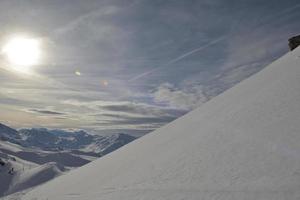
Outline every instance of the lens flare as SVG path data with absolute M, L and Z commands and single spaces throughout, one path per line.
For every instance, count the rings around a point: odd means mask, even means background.
M 76 72 L 75 70 L 75 74 L 78 76 L 81 76 L 81 72 L 77 70 Z

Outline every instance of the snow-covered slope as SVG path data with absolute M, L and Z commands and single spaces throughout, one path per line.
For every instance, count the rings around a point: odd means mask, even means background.
M 23 159 L 19 157 L 12 154 L 6 153 L 2 150 L 5 150 L 11 152 L 21 152 L 25 150 L 16 144 L 12 144 L 8 142 L 0 141 L 0 160 L 2 161 L 0 165 L 0 196 L 10 194 L 19 191 L 27 189 L 43 183 L 63 173 L 64 167 L 59 164 L 54 162 L 50 162 L 40 165 L 35 162 L 30 162 L 29 160 Z
M 115 200 L 119 199 L 130 200 L 166 199 L 171 200 L 178 199 L 221 199 L 236 200 L 246 199 L 283 200 L 300 199 L 300 58 L 300 48 L 293 52 L 289 53 L 257 74 L 210 101 L 198 109 L 106 156 L 43 185 L 31 191 L 21 198 L 25 200 L 39 199 L 60 200 Z
M 15 192 L 24 190 L 38 185 L 46 182 L 60 175 L 65 171 L 64 167 L 54 162 L 50 162 L 24 171 L 21 170 L 16 172 L 15 173 L 8 189 L 6 192 L 6 194 L 14 193 Z

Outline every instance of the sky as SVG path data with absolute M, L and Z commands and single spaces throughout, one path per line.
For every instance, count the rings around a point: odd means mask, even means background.
M 142 135 L 160 127 L 194 109 L 248 77 L 254 74 L 279 57 L 288 52 L 288 38 L 300 34 L 300 2 L 296 0 L 196 0 L 84 0 L 0 0 L 0 46 L 3 46 L 10 36 L 25 34 L 38 39 L 42 42 L 42 61 L 31 68 L 32 74 L 17 73 L 11 70 L 11 65 L 7 63 L 5 56 L 1 52 L 0 59 L 0 122 L 16 128 L 39 127 L 66 129 L 83 129 L 96 134 L 103 134 L 120 132 L 135 135 Z

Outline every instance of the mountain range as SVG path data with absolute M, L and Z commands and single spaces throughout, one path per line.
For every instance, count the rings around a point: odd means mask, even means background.
M 48 151 L 59 151 L 70 150 L 87 152 L 94 153 L 98 154 L 98 156 L 104 155 L 136 139 L 136 137 L 126 134 L 120 133 L 109 135 L 93 135 L 86 132 L 82 130 L 78 131 L 73 131 L 57 130 L 59 129 L 52 130 L 44 128 L 38 128 L 24 129 L 16 130 L 5 125 L 0 123 L 0 139 L 19 145 L 23 147 L 33 148 Z

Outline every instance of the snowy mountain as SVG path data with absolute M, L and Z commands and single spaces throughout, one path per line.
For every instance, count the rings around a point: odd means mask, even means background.
M 0 140 L 2 140 L 11 141 L 16 143 L 21 139 L 19 134 L 16 130 L 9 127 L 5 125 L 0 123 Z
M 84 147 L 84 145 L 87 145 L 93 142 L 94 138 L 95 137 L 83 131 L 67 132 L 68 131 L 56 130 L 50 130 L 43 128 L 33 128 L 31 129 L 23 129 L 19 130 L 21 136 L 23 141 L 24 141 L 24 145 L 31 147 L 40 148 L 40 149 L 49 150 L 56 151 L 54 150 L 73 149 L 78 149 Z
M 49 130 L 44 128 L 36 129 L 23 129 L 18 131 L 0 123 L 0 197 L 4 195 L 10 194 L 28 189 L 48 181 L 74 168 L 82 166 L 99 157 L 109 153 L 135 139 L 134 137 L 124 134 L 116 134 L 108 136 L 103 136 L 91 135 L 83 131 L 70 132 L 62 130 Z
M 110 154 L 38 187 L 24 195 L 10 196 L 9 199 L 19 199 L 30 200 L 34 199 L 63 200 L 94 200 L 99 199 L 106 200 L 121 199 L 125 200 L 152 199 L 164 199 L 168 200 L 181 199 L 197 200 L 202 199 L 212 199 L 233 200 L 237 199 L 292 200 L 300 199 L 300 103 L 300 48 L 284 56 L 257 74 L 251 77 L 190 113 Z

